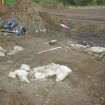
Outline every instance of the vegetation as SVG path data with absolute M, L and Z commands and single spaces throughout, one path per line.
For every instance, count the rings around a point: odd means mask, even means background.
M 105 5 L 105 0 L 33 0 L 33 1 L 38 3 L 41 4 L 50 4 L 48 5 L 52 4 L 50 5 L 56 5 L 60 3 L 65 4 L 63 5 L 68 5 L 81 6 L 95 5 Z
M 6 14 L 1 12 L 0 13 L 0 17 Z
M 9 5 L 7 6 L 11 6 L 15 4 L 16 2 L 16 0 L 3 0 L 4 4 Z

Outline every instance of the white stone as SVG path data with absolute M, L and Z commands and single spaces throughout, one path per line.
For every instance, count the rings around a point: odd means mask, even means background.
M 5 56 L 5 53 L 1 51 L 0 52 L 0 56 L 3 57 Z
M 14 79 L 15 77 L 16 79 L 16 72 L 10 72 L 8 76 L 9 77 Z
M 60 65 L 56 71 L 56 81 L 61 81 L 65 79 L 72 71 L 71 69 L 66 66 L 62 65 L 61 66 Z
M 103 47 L 92 47 L 87 50 L 90 51 L 94 53 L 105 53 L 105 48 Z
M 5 52 L 7 51 L 4 49 L 2 49 L 4 48 L 0 46 L 0 51 Z
M 6 54 L 9 55 L 13 55 L 21 51 L 23 51 L 24 48 L 20 46 L 14 46 L 13 50 L 11 50 Z
M 10 72 L 8 76 L 9 77 L 15 79 L 17 77 L 21 80 L 19 81 L 30 83 L 29 79 L 28 78 L 28 74 L 30 73 L 24 70 L 18 69 L 20 70 L 13 71 L 15 72 Z
M 30 68 L 31 67 L 25 64 L 22 64 L 20 68 L 20 69 L 17 70 L 13 72 L 10 72 L 8 76 L 9 77 L 13 78 L 13 79 L 17 77 L 21 80 L 19 81 L 30 83 L 29 78 L 30 76 L 30 80 L 36 80 L 34 79 L 39 80 L 45 80 L 49 77 L 56 76 L 56 80 L 57 82 L 62 81 L 72 72 L 72 70 L 66 66 L 53 63 L 52 63 L 48 65 L 45 65 L 33 68 L 33 70 L 29 70 Z
M 70 44 L 71 47 L 75 49 L 86 49 L 88 47 L 80 44 Z
M 23 51 L 24 48 L 20 46 L 16 46 L 18 45 L 14 46 L 14 50 L 21 51 Z
M 29 65 L 25 64 L 22 64 L 20 68 L 22 70 L 30 71 L 30 69 L 31 69 Z
M 31 83 L 30 82 L 28 78 L 28 74 L 30 73 L 24 70 L 16 70 L 15 72 L 17 77 L 23 82 Z
M 69 29 L 69 27 L 68 26 L 64 24 L 60 24 L 60 26 L 62 26 L 64 28 Z
M 17 53 L 19 51 L 14 50 L 10 50 L 7 54 L 8 55 L 13 55 Z
M 33 73 L 34 77 L 37 79 L 45 79 L 49 77 L 56 76 L 56 81 L 62 81 L 73 71 L 71 69 L 66 66 L 52 63 L 48 65 L 46 65 L 39 67 L 34 68 Z

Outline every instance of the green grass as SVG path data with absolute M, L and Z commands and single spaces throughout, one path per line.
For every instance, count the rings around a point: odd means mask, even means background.
M 16 0 L 4 0 L 6 5 L 11 6 L 15 4 L 16 2 Z
M 0 17 L 4 15 L 5 13 L 0 12 Z
M 32 1 L 37 3 L 43 6 L 48 6 L 46 7 L 50 6 L 48 7 L 52 6 L 51 7 L 58 5 L 56 4 L 59 4 L 58 0 L 32 0 Z

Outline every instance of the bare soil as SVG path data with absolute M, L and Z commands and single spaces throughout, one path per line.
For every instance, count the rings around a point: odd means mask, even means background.
M 25 48 L 24 51 L 18 53 L 12 56 L 0 57 L 0 105 L 105 105 L 105 58 L 98 60 L 95 57 L 82 52 L 76 51 L 70 48 L 67 48 L 67 42 L 71 41 L 77 41 L 81 43 L 86 40 L 88 43 L 93 42 L 92 46 L 93 45 L 96 45 L 101 46 L 101 44 L 100 43 L 105 44 L 105 41 L 101 42 L 105 37 L 104 31 L 105 23 L 104 17 L 105 10 L 103 9 L 84 9 L 56 10 L 42 9 L 44 10 L 40 12 L 46 12 L 51 15 L 57 25 L 61 22 L 62 22 L 70 27 L 70 28 L 71 29 L 66 32 L 62 29 L 62 30 L 49 29 L 48 32 L 44 33 L 36 33 L 33 31 L 32 33 L 28 32 L 26 36 L 18 37 L 14 35 L 9 37 L 7 36 L 0 36 L 0 45 L 7 49 L 10 48 L 15 45 L 19 45 Z M 21 82 L 17 79 L 13 80 L 9 78 L 8 77 L 9 72 L 14 70 L 18 68 L 21 64 L 25 63 L 30 65 L 31 67 L 40 66 L 45 64 L 52 63 L 52 62 L 65 65 L 71 68 L 73 71 L 71 75 L 61 83 L 57 83 L 54 78 L 51 78 L 46 81 L 35 81 L 29 84 L 28 84 Z M 52 39 L 56 39 L 61 43 L 57 46 L 62 46 L 62 49 L 37 55 L 36 53 L 40 51 L 55 47 L 57 47 L 55 46 L 51 46 L 45 43 Z M 87 21 L 81 21 L 85 19 Z M 98 44 L 98 40 L 100 40 L 100 41 Z M 27 16 L 28 17 L 26 13 L 25 16 Z M 72 18 L 72 20 L 68 20 Z M 45 24 L 44 20 L 42 19 Z M 47 25 L 49 24 L 48 22 Z

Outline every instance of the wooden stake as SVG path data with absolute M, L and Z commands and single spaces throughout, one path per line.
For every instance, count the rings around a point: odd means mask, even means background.
M 46 53 L 47 52 L 57 50 L 63 48 L 61 47 L 58 47 L 54 48 L 42 51 L 37 53 L 38 54 Z

